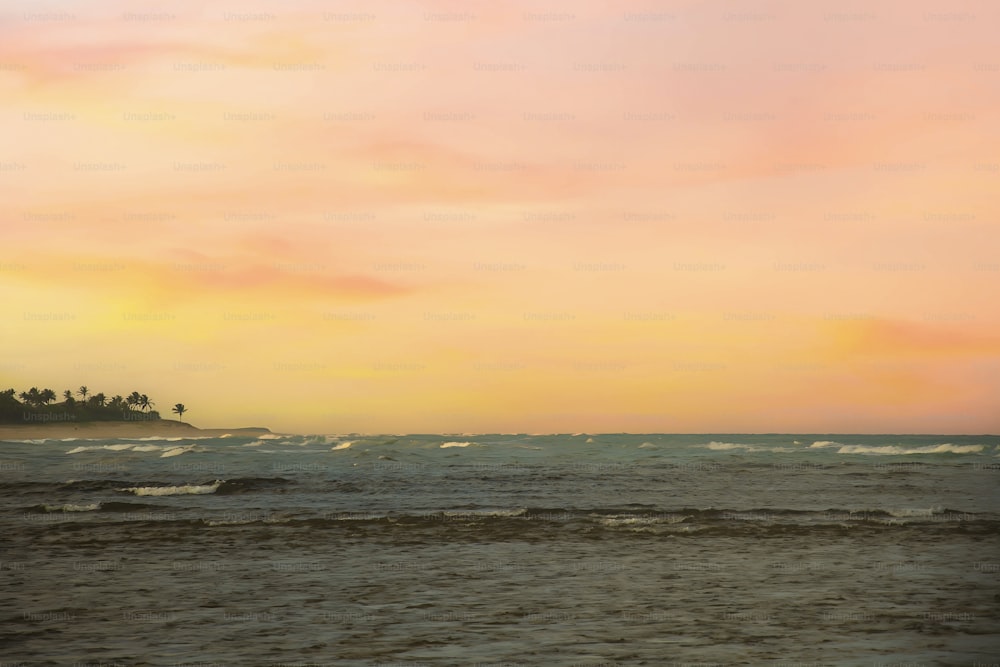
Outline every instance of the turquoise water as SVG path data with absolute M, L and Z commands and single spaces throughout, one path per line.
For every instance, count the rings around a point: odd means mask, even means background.
M 995 436 L 498 434 L 370 436 L 348 435 L 0 442 L 0 597 L 7 601 L 0 645 L 13 663 L 162 665 L 199 664 L 653 665 L 674 663 L 967 664 L 1000 656 L 1000 437 Z

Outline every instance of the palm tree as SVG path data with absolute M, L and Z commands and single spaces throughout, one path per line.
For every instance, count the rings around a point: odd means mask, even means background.
M 33 387 L 26 392 L 21 392 L 20 397 L 26 404 L 33 406 L 38 406 L 41 402 L 40 395 L 41 395 L 37 387 Z
M 110 402 L 110 406 L 116 408 L 121 407 L 125 403 L 125 399 L 120 395 L 115 395 Z
M 73 396 L 73 394 L 71 390 L 68 389 L 63 392 L 63 394 L 64 399 L 67 403 Z
M 133 391 L 125 400 L 126 403 L 130 408 L 139 405 L 141 401 L 141 395 L 137 391 Z
M 106 397 L 104 393 L 99 393 L 94 395 L 90 399 L 91 403 L 97 406 L 101 407 L 105 406 L 106 401 Z
M 147 395 L 143 394 L 139 398 L 139 405 L 142 410 L 146 410 L 150 409 L 154 404 Z
M 52 389 L 46 388 L 38 395 L 42 403 L 47 405 L 49 403 L 55 400 L 57 397 L 56 393 Z
M 84 400 L 85 402 L 89 390 L 87 386 L 81 386 L 78 391 L 78 392 Z
M 178 414 L 178 420 L 180 421 L 183 415 L 183 413 L 187 411 L 187 408 L 182 403 L 178 403 L 172 408 L 172 412 Z

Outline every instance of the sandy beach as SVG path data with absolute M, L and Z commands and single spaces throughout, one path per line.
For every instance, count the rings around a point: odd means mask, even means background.
M 171 437 L 198 436 L 220 436 L 227 433 L 235 435 L 249 435 L 270 433 L 270 429 L 259 427 L 200 429 L 190 424 L 172 420 L 153 420 L 151 421 L 114 421 L 42 423 L 30 424 L 0 425 L 0 440 L 21 440 L 55 438 L 89 438 L 96 439 L 119 438 L 133 438 L 155 436 Z

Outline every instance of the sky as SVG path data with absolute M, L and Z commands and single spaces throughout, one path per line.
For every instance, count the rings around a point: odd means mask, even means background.
M 0 2 L 0 385 L 148 394 L 165 417 L 177 401 L 189 408 L 184 420 L 203 427 L 265 426 L 285 432 L 770 432 L 997 433 L 1000 429 L 1000 58 L 995 43 L 1000 4 L 985 0 L 886 2 L 780 1 L 366 2 Z

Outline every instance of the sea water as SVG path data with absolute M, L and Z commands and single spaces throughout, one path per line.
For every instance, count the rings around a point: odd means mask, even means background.
M 402 665 L 991 664 L 1000 659 L 1000 436 L 494 434 L 490 435 L 343 435 L 18 441 L 0 443 L 0 659 L 6 665 Z

